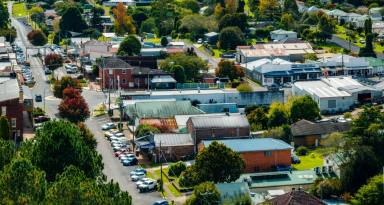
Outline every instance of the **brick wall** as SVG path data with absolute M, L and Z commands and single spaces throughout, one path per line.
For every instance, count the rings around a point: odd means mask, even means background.
M 310 147 L 315 146 L 316 143 L 316 139 L 318 139 L 320 143 L 321 136 L 319 135 L 309 135 L 307 136 L 300 136 L 294 137 L 294 142 L 295 146 L 306 146 Z
M 194 146 L 192 145 L 179 145 L 181 146 L 176 146 L 162 147 L 162 152 L 163 156 L 168 160 L 166 161 L 178 161 L 182 159 L 184 157 L 192 155 L 194 152 Z M 159 150 L 159 148 L 157 148 L 157 153 Z
M 23 104 L 19 102 L 19 100 L 18 98 L 16 99 L 5 101 L 0 102 L 0 112 L 2 112 L 2 107 L 6 107 L 6 115 L 10 124 L 12 127 L 12 118 L 15 118 L 16 120 L 16 127 L 13 128 L 11 127 L 11 130 L 13 135 L 19 132 L 21 137 L 23 136 Z M 3 115 L 3 113 L 0 114 Z
M 271 151 L 271 155 L 270 156 L 266 156 L 263 152 L 253 152 L 241 153 L 246 165 L 245 168 L 245 172 L 251 173 L 252 172 L 269 171 L 273 171 L 275 166 L 278 165 L 290 166 L 291 164 L 291 150 L 279 150 L 275 151 Z
M 134 81 L 132 74 L 132 70 L 130 69 L 124 69 L 126 73 L 123 73 L 123 69 L 112 69 L 112 73 L 110 76 L 109 69 L 99 69 L 99 76 L 101 79 L 101 84 L 103 89 L 109 89 L 111 85 L 112 87 L 110 88 L 117 89 L 118 89 L 118 83 L 120 84 L 121 89 L 127 89 L 133 87 Z M 109 83 L 112 78 L 114 82 L 110 85 Z M 121 82 L 118 82 L 118 77 L 119 75 L 120 81 Z

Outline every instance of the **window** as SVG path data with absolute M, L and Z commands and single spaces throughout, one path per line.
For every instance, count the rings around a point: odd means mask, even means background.
M 264 151 L 264 155 L 265 157 L 269 157 L 272 156 L 272 151 Z
M 126 79 L 122 79 L 122 84 L 126 84 Z
M 11 126 L 12 128 L 16 128 L 16 118 L 12 118 L 11 121 Z
M 336 108 L 336 100 L 328 100 L 328 108 Z
M 126 74 L 126 69 L 122 69 L 122 74 Z
M 6 106 L 2 106 L 1 109 L 1 115 L 4 115 L 5 117 L 6 113 Z

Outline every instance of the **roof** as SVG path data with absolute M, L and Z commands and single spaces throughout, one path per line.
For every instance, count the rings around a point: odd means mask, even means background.
M 311 205 L 327 205 L 319 199 L 303 191 L 299 190 L 295 191 L 292 191 L 288 193 L 278 196 L 272 199 L 262 203 L 260 204 L 268 203 L 266 204 L 277 205 L 296 205 L 300 204 Z
M 328 85 L 320 80 L 315 80 L 317 81 L 302 81 L 296 82 L 295 81 L 294 86 L 302 90 L 304 90 L 311 95 L 317 96 L 321 98 L 325 98 L 344 97 L 349 97 L 352 95 L 345 91 L 341 91 L 334 87 L 332 87 Z
M 154 76 L 151 81 L 151 83 L 175 83 L 177 82 L 172 76 L 168 75 L 165 75 L 161 76 Z
M 271 151 L 280 150 L 290 150 L 294 148 L 282 140 L 281 140 L 270 138 L 255 138 L 251 139 L 237 139 L 215 140 L 203 140 L 202 142 L 204 146 L 204 147 L 208 147 L 212 142 L 217 141 L 217 142 L 222 143 L 236 152 L 242 153 L 245 152 Z
M 265 74 L 268 73 L 279 72 L 283 72 L 287 74 L 302 73 L 318 72 L 320 73 L 321 71 L 319 66 L 315 64 L 267 64 L 256 68 L 256 70 L 257 72 Z
M 335 132 L 342 132 L 350 130 L 350 126 L 349 122 L 322 122 L 316 123 L 308 121 L 303 119 L 291 125 L 291 131 L 293 136 L 299 136 L 316 135 L 320 135 L 329 134 Z
M 101 67 L 104 68 L 112 69 L 117 68 L 132 68 L 132 66 L 124 61 L 118 58 L 114 57 L 108 57 L 106 58 L 102 58 L 102 60 L 100 62 Z
M 140 119 L 140 124 L 147 124 L 152 126 L 161 127 L 165 126 L 166 127 L 175 130 L 173 129 L 177 129 L 177 124 L 175 119 L 173 118 L 142 118 L 144 119 Z
M 205 34 L 204 35 L 204 36 L 209 37 L 211 37 L 219 35 L 217 32 L 210 32 Z
M 19 95 L 20 89 L 17 79 L 8 79 L 10 80 L 5 80 L 7 81 L 0 82 L 0 101 L 5 101 L 10 100 L 17 99 L 21 96 Z
M 162 70 L 158 69 L 153 69 L 146 67 L 134 67 L 132 71 L 132 74 L 135 75 L 149 75 L 147 74 L 154 75 L 158 75 L 165 74 L 167 73 Z
M 289 34 L 297 34 L 297 33 L 293 31 L 289 31 L 281 29 L 276 30 L 272 31 L 271 30 L 271 34 L 279 35 L 280 34 L 284 35 Z
M 191 117 L 190 119 L 192 123 L 194 128 L 198 129 L 211 128 L 237 128 L 242 127 L 242 128 L 250 126 L 248 121 L 244 115 L 227 115 L 219 116 L 213 115 L 215 116 L 201 116 Z
M 174 116 L 176 121 L 177 125 L 179 128 L 186 127 L 188 119 L 191 117 L 202 116 L 222 116 L 226 114 L 224 113 L 219 113 L 207 114 L 203 113 L 205 114 L 189 115 L 176 115 Z
M 226 200 L 224 199 L 232 198 L 245 195 L 249 195 L 250 193 L 250 191 L 247 183 L 243 182 L 234 182 L 232 183 L 223 183 L 217 184 L 215 185 L 220 194 L 221 200 Z
M 247 63 L 241 64 L 241 67 L 243 67 L 247 69 L 248 70 L 253 70 L 261 66 L 268 64 L 272 64 L 276 65 L 283 64 L 292 64 L 292 62 L 287 61 L 280 58 L 275 58 L 272 60 L 269 58 L 265 58 L 261 59 L 253 61 Z
M 161 143 L 162 146 L 174 146 L 189 145 L 193 145 L 193 141 L 191 136 L 189 133 L 185 134 L 172 133 L 168 133 L 166 134 L 154 134 L 154 139 L 156 147 L 157 146 Z
M 135 115 L 139 118 L 166 118 L 173 117 L 176 115 L 185 115 L 198 114 L 202 114 L 203 112 L 196 108 L 191 105 L 190 101 L 163 100 L 152 100 L 148 101 L 140 101 L 134 102 L 125 106 L 125 111 L 128 116 L 132 116 Z

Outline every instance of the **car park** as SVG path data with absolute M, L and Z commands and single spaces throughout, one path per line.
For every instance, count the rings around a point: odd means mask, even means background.
M 116 128 L 116 125 L 114 123 L 110 122 L 108 123 L 107 123 L 103 125 L 102 125 L 101 129 L 102 127 L 102 130 L 108 130 Z
M 153 180 L 149 180 L 144 182 L 140 185 L 139 184 L 139 188 L 138 188 L 140 192 L 145 192 L 155 190 L 157 186 L 157 182 Z
M 142 173 L 139 174 L 131 176 L 131 180 L 133 181 L 137 181 L 143 178 L 145 178 L 146 174 Z

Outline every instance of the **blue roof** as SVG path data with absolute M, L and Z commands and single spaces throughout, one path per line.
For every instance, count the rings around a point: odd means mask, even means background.
M 281 140 L 270 138 L 254 138 L 252 139 L 237 139 L 215 140 L 203 140 L 202 144 L 203 142 L 204 147 L 208 147 L 213 141 L 218 141 L 216 142 L 222 143 L 236 152 L 248 152 L 263 151 L 284 150 L 292 149 L 292 146 Z

